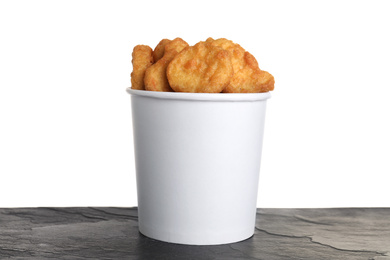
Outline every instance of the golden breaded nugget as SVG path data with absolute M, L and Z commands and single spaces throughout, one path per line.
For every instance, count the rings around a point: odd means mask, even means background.
M 260 70 L 257 62 L 254 56 L 248 52 L 238 44 L 224 38 L 221 38 L 216 40 L 209 38 L 205 41 L 211 44 L 211 45 L 218 46 L 230 52 L 232 58 L 232 62 L 234 74 L 229 84 L 222 92 L 235 93 L 248 93 L 267 92 L 274 89 L 274 80 L 273 76 L 269 73 L 265 71 Z
M 145 45 L 138 45 L 133 48 L 132 58 L 133 70 L 131 74 L 131 87 L 132 89 L 143 90 L 145 89 L 144 84 L 144 77 L 146 69 L 152 65 L 153 61 L 153 57 L 152 55 L 153 51 L 149 46 Z
M 180 38 L 176 38 L 165 45 L 164 56 L 146 70 L 144 81 L 145 85 L 145 89 L 151 91 L 173 91 L 169 84 L 166 73 L 166 70 L 168 65 L 174 57 L 188 45 L 185 41 Z
M 166 39 L 162 39 L 155 48 L 153 52 L 153 56 L 154 62 L 156 62 L 163 57 L 165 50 L 165 46 L 172 40 Z
M 211 38 L 207 38 L 206 42 L 211 44 L 212 45 L 220 47 L 230 52 L 234 73 L 238 72 L 243 66 L 243 58 L 245 53 L 245 49 L 240 46 L 240 45 L 233 42 L 233 41 L 222 38 L 215 40 Z
M 169 64 L 167 70 L 167 75 L 169 83 L 174 91 L 183 92 L 193 92 L 218 93 L 222 91 L 229 83 L 233 75 L 233 69 L 229 52 L 219 47 L 210 44 L 206 42 L 200 42 L 193 46 L 188 47 L 178 54 Z
M 256 60 L 255 57 L 248 52 L 245 52 L 244 59 L 245 60 L 244 65 L 234 76 L 227 87 L 222 91 L 228 93 L 257 93 L 266 92 L 274 90 L 274 85 L 275 81 L 273 76 L 269 73 L 260 69 Z

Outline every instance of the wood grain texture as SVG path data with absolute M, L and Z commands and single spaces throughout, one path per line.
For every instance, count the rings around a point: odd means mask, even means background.
M 138 231 L 137 208 L 89 208 L 16 208 L 0 209 L 0 259 L 146 259 L 206 259 L 215 260 L 246 259 L 352 259 L 381 260 L 390 259 L 390 208 L 351 208 L 329 209 L 258 209 L 255 234 L 252 238 L 238 243 L 214 246 L 190 246 L 171 244 L 150 239 L 142 235 Z

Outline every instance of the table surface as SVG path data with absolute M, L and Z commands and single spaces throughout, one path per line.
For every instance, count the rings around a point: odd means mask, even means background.
M 149 239 L 138 232 L 137 208 L 89 207 L 85 208 L 0 208 L 0 259 L 149 259 L 211 259 L 215 260 L 250 259 L 353 259 L 390 260 L 390 208 L 340 208 L 318 209 L 258 209 L 255 233 L 250 239 L 232 244 L 212 246 L 193 246 L 172 244 Z

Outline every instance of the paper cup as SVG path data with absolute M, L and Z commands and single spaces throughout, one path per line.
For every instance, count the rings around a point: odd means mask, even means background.
M 266 104 L 266 100 L 270 97 L 270 93 L 233 94 L 223 93 L 212 94 L 200 93 L 157 92 L 127 89 L 131 96 L 136 171 L 139 221 L 139 231 L 147 237 L 168 242 L 195 245 L 210 245 L 231 243 L 245 240 L 254 234 L 258 185 Z

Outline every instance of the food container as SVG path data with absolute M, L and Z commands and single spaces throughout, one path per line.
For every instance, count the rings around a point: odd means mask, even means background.
M 258 186 L 266 105 L 266 100 L 270 97 L 270 93 L 248 93 L 243 94 L 219 93 L 215 94 L 201 93 L 158 92 L 129 89 L 126 91 L 131 94 L 131 98 L 138 202 L 139 231 L 146 236 L 154 239 L 173 243 L 195 245 L 210 245 L 231 243 L 244 240 L 254 235 Z

